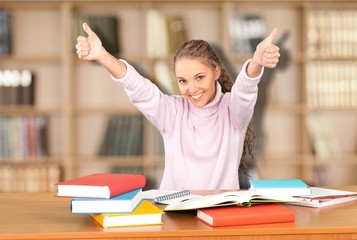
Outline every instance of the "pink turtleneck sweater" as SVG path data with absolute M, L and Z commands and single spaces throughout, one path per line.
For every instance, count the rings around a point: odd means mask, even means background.
M 244 64 L 238 76 L 230 93 L 221 94 L 221 87 L 217 80 L 216 87 L 216 95 L 213 101 L 201 108 L 197 108 L 182 96 L 171 96 L 163 93 L 149 80 L 140 75 L 133 67 L 123 60 L 122 61 L 127 65 L 127 73 L 122 79 L 116 79 L 112 77 L 114 81 L 123 86 L 131 101 L 160 132 L 163 136 L 165 151 L 165 167 L 160 189 L 171 190 L 182 190 L 186 189 L 195 190 L 230 189 L 239 189 L 238 170 L 242 154 L 246 130 L 254 112 L 254 107 L 257 99 L 258 85 L 263 72 L 256 78 L 248 77 L 245 70 L 249 61 Z

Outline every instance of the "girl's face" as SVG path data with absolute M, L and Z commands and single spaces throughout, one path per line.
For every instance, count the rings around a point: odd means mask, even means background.
M 198 59 L 182 58 L 176 61 L 175 68 L 175 73 L 178 84 L 181 94 L 185 97 L 195 106 L 199 108 L 203 107 L 214 99 L 216 90 L 215 85 L 216 81 L 219 77 L 220 73 L 220 69 L 218 66 L 214 71 L 203 62 L 205 61 Z

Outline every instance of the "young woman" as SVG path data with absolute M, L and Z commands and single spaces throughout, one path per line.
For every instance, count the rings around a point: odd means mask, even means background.
M 119 60 L 107 52 L 102 45 L 101 41 L 85 22 L 83 27 L 89 37 L 79 36 L 77 40 L 77 53 L 80 59 L 96 61 L 107 69 L 113 80 L 124 88 L 131 101 L 160 132 L 163 137 L 165 149 L 165 167 L 160 189 L 175 190 L 182 190 L 239 189 L 238 170 L 240 165 L 244 147 L 250 151 L 249 138 L 245 141 L 248 127 L 253 114 L 258 92 L 258 84 L 263 73 L 264 67 L 273 68 L 277 65 L 279 57 L 279 48 L 272 43 L 279 30 L 275 27 L 271 34 L 258 45 L 252 59 L 246 61 L 234 83 L 216 53 L 207 42 L 200 40 L 192 40 L 185 43 L 178 49 L 174 59 L 174 71 L 181 94 L 180 96 L 170 96 L 163 93 L 149 80 L 140 75 L 131 65 L 124 60 Z

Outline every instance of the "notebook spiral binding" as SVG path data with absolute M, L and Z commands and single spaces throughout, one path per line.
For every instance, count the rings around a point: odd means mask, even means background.
M 153 200 L 156 202 L 168 201 L 166 200 L 174 199 L 176 198 L 190 195 L 190 191 L 188 190 L 184 190 L 182 191 L 173 193 L 165 195 L 158 197 L 157 197 Z

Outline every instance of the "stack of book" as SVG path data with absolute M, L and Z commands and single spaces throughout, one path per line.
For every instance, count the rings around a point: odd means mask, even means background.
M 254 190 L 223 191 L 222 193 L 207 195 L 199 195 L 193 194 L 188 190 L 170 193 L 162 196 L 155 197 L 154 202 L 158 204 L 165 204 L 164 211 L 167 212 L 189 210 L 196 210 L 197 212 L 195 217 L 200 221 L 213 227 L 236 226 L 244 225 L 282 223 L 291 222 L 295 222 L 295 211 L 281 204 L 300 201 L 289 194 L 279 193 L 261 193 Z
M 87 214 L 103 227 L 109 227 L 130 226 L 143 225 L 162 224 L 162 219 L 163 211 L 150 202 L 142 198 L 142 189 L 146 183 L 146 179 L 144 175 L 136 174 L 117 174 L 103 173 L 101 174 L 93 174 L 84 176 L 66 181 L 60 182 L 56 184 L 58 189 L 57 194 L 58 197 L 71 197 L 70 206 L 71 213 L 78 214 Z
M 275 193 L 279 194 L 286 193 L 294 197 L 297 201 L 290 202 L 286 202 L 287 204 L 291 204 L 300 206 L 316 208 L 324 207 L 347 202 L 357 200 L 357 192 L 343 191 L 334 189 L 315 187 L 310 186 L 300 179 L 258 179 L 254 180 L 250 180 L 251 185 L 250 190 L 253 191 L 257 191 L 261 193 L 271 194 Z

